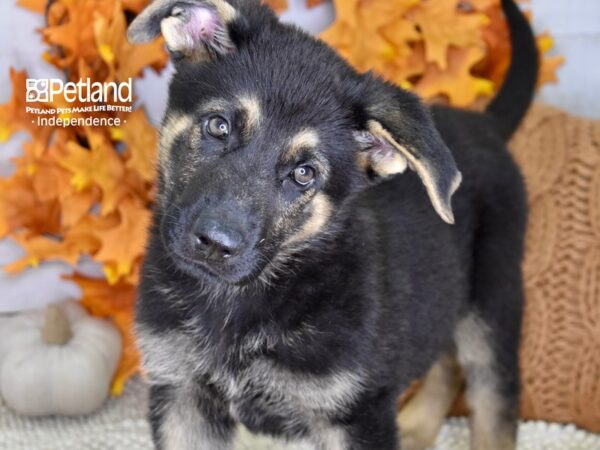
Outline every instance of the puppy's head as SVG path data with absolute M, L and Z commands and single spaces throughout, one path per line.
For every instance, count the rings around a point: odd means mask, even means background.
M 399 173 L 410 167 L 419 174 L 438 214 L 448 222 L 453 222 L 450 199 L 461 179 L 450 153 L 441 140 L 424 108 L 414 96 L 368 75 L 359 75 L 328 47 L 291 26 L 280 24 L 271 11 L 254 0 L 155 0 L 132 24 L 129 31 L 131 41 L 145 41 L 162 32 L 177 68 L 170 86 L 169 102 L 161 130 L 159 165 L 159 214 L 162 239 L 178 265 L 193 276 L 214 278 L 232 284 L 243 284 L 258 278 L 279 259 L 313 244 L 331 232 L 340 206 L 375 179 Z

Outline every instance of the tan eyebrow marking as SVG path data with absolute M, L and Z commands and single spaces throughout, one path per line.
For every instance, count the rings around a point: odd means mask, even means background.
M 239 98 L 239 102 L 244 110 L 245 114 L 244 134 L 249 135 L 253 129 L 257 128 L 260 124 L 262 118 L 261 107 L 259 100 L 253 96 L 244 96 Z
M 229 103 L 227 100 L 220 98 L 215 98 L 207 101 L 201 104 L 199 111 L 201 113 L 219 112 L 227 110 Z
M 160 131 L 159 156 L 159 161 L 166 161 L 170 153 L 172 145 L 175 141 L 185 130 L 193 125 L 193 118 L 188 115 L 170 115 L 166 120 Z
M 317 131 L 312 128 L 305 128 L 291 138 L 288 143 L 283 159 L 288 161 L 295 159 L 302 150 L 307 149 L 313 149 L 318 146 L 320 140 Z
M 163 126 L 160 128 L 159 139 L 159 144 L 158 165 L 162 172 L 166 184 L 171 184 L 171 174 L 169 162 L 172 147 L 179 136 L 187 129 L 193 127 L 193 119 L 191 115 L 177 114 L 167 116 Z

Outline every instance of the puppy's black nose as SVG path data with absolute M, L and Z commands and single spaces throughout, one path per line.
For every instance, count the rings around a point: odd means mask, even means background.
M 210 218 L 206 219 L 200 217 L 195 223 L 191 235 L 192 242 L 195 250 L 208 259 L 216 261 L 232 257 L 240 253 L 243 248 L 244 241 L 242 233 L 232 227 Z

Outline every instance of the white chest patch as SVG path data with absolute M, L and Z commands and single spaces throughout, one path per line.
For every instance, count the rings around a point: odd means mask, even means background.
M 142 356 L 142 364 L 151 382 L 159 384 L 168 384 L 179 386 L 186 384 L 194 375 L 204 371 L 202 366 L 208 357 L 206 348 L 194 342 L 191 336 L 182 332 L 172 331 L 161 333 L 155 333 L 138 326 L 136 330 L 136 337 Z
M 363 377 L 358 373 L 342 372 L 320 376 L 295 373 L 285 369 L 278 368 L 275 363 L 261 359 L 251 364 L 243 373 L 230 379 L 228 386 L 228 394 L 234 408 L 241 403 L 245 403 L 247 398 L 257 398 L 256 402 L 261 402 L 260 407 L 282 416 L 301 415 L 310 420 L 320 416 L 326 417 L 333 413 L 344 409 L 351 405 L 361 390 Z

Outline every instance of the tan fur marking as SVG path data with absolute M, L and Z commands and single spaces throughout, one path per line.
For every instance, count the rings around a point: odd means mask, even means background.
M 178 137 L 187 129 L 193 125 L 193 120 L 191 116 L 183 115 L 174 115 L 168 117 L 160 131 L 159 154 L 159 165 L 163 171 L 167 183 L 169 179 L 168 166 L 168 162 L 173 144 Z
M 493 363 L 493 355 L 492 350 L 489 344 L 488 329 L 486 323 L 474 314 L 470 314 L 460 321 L 456 329 L 454 338 L 458 349 L 458 359 L 463 368 L 474 367 L 490 367 Z
M 189 38 L 187 40 L 185 35 L 178 32 L 178 28 L 180 21 L 178 18 L 170 16 L 163 19 L 160 24 L 161 33 L 164 38 L 168 48 L 172 51 L 178 51 L 187 50 L 187 46 L 191 46 L 191 44 L 188 44 Z
M 305 128 L 290 139 L 283 160 L 290 161 L 294 160 L 303 149 L 314 148 L 318 145 L 320 140 L 317 131 L 311 128 Z
M 391 122 L 398 123 L 402 123 L 405 119 L 401 110 L 397 108 L 391 108 L 388 102 L 383 103 L 378 103 L 370 105 L 367 109 L 369 116 L 374 117 L 385 117 Z
M 230 446 L 227 442 L 212 436 L 211 429 L 211 425 L 207 423 L 205 418 L 199 412 L 193 387 L 188 388 L 178 387 L 176 390 L 176 399 L 168 404 L 163 413 L 164 418 L 159 430 L 159 437 L 161 444 L 161 448 L 165 450 L 181 450 L 185 449 L 206 450 L 227 450 Z
M 213 5 L 219 16 L 223 21 L 223 23 L 227 24 L 233 21 L 237 17 L 237 12 L 234 7 L 227 2 L 223 0 L 212 0 L 208 1 Z
M 423 384 L 416 393 L 401 410 L 397 418 L 398 425 L 400 429 L 402 438 L 402 448 L 409 450 L 423 450 L 432 447 L 447 415 L 460 389 L 462 378 L 460 369 L 453 355 L 446 355 L 434 364 L 426 376 Z
M 472 313 L 458 324 L 455 334 L 455 340 L 458 350 L 458 359 L 467 376 L 466 399 L 471 411 L 470 423 L 471 435 L 471 450 L 514 450 L 516 444 L 513 426 L 504 420 L 504 401 L 498 391 L 497 382 L 497 375 L 494 369 L 494 355 L 489 340 L 489 333 L 486 323 Z
M 470 424 L 471 438 L 471 450 L 514 450 L 516 446 L 513 430 L 507 424 L 502 422 L 503 399 L 492 386 L 478 385 L 469 388 L 467 392 L 467 401 L 471 410 Z
M 378 121 L 370 120 L 367 125 L 370 132 L 385 139 L 397 149 L 410 163 L 416 170 L 426 188 L 434 208 L 443 220 L 450 224 L 454 224 L 454 218 L 451 209 L 445 207 L 443 199 L 439 197 L 436 188 L 435 181 L 432 177 L 430 172 L 424 163 L 413 156 L 404 146 L 400 145 L 386 129 Z M 450 188 L 450 196 L 454 193 L 461 183 L 461 173 L 454 179 Z
M 318 429 L 317 434 L 316 450 L 346 450 L 348 447 L 347 433 L 340 426 L 324 425 L 317 426 L 314 428 Z
M 286 244 L 294 243 L 305 240 L 319 233 L 331 216 L 332 209 L 330 201 L 324 193 L 317 193 L 310 203 L 312 210 L 311 216 L 309 218 L 300 229 L 286 240 Z
M 246 123 L 244 129 L 245 134 L 249 134 L 255 129 L 259 127 L 262 118 L 261 113 L 261 108 L 259 100 L 255 97 L 251 96 L 239 98 L 239 101 L 246 114 Z
M 220 98 L 214 98 L 209 100 L 208 100 L 201 105 L 200 110 L 203 113 L 217 113 L 225 110 L 229 108 L 229 103 L 227 100 Z
M 369 160 L 367 152 L 361 151 L 357 153 L 357 162 L 358 166 L 363 172 L 367 172 L 369 168 Z
M 395 174 L 402 173 L 406 170 L 408 164 L 406 159 L 401 153 L 395 153 L 388 155 L 380 156 L 376 154 L 372 155 L 369 159 L 371 167 L 376 173 L 382 176 L 390 176 Z

